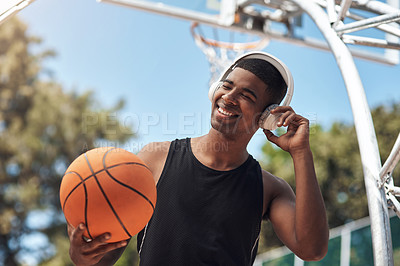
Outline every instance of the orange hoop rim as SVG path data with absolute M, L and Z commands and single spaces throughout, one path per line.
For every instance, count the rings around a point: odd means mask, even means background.
M 261 49 L 265 47 L 268 43 L 269 42 L 269 38 L 265 37 L 260 37 L 260 40 L 251 42 L 243 43 L 234 43 L 219 41 L 212 39 L 206 38 L 195 32 L 195 30 L 200 24 L 197 22 L 193 22 L 190 29 L 192 35 L 194 39 L 205 44 L 209 46 L 214 47 L 231 50 L 250 50 Z

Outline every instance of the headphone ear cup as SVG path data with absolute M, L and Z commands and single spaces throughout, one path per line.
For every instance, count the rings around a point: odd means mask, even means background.
M 264 129 L 271 130 L 271 131 L 277 129 L 278 126 L 277 125 L 279 118 L 282 115 L 280 114 L 271 114 L 270 112 L 274 109 L 280 105 L 275 104 L 271 104 L 273 105 L 268 106 L 261 115 L 259 120 L 258 123 L 259 127 Z
M 213 83 L 212 82 L 212 86 L 211 84 L 208 94 L 208 97 L 210 101 L 212 101 L 214 97 L 214 95 L 216 91 L 222 84 L 222 82 L 218 81 Z

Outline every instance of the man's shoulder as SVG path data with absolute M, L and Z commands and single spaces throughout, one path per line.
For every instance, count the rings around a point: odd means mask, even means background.
M 168 154 L 171 143 L 170 141 L 165 141 L 163 142 L 152 142 L 146 145 L 141 149 L 137 155 L 143 160 L 147 163 L 151 163 L 159 160 L 165 160 Z
M 152 142 L 145 145 L 141 150 L 138 155 L 141 154 L 161 154 L 168 153 L 171 143 L 171 141 L 165 141 L 161 142 Z
M 283 179 L 276 176 L 263 169 L 262 168 L 262 173 L 263 185 L 264 189 L 268 189 L 271 193 L 278 194 L 283 191 L 285 191 L 290 188 L 289 184 L 284 180 Z
M 164 141 L 166 142 L 153 142 L 146 145 L 145 145 L 137 155 L 140 158 L 144 161 L 149 168 L 153 174 L 155 181 L 158 182 L 160 176 L 166 160 L 168 155 L 169 148 L 172 142 L 168 141 Z

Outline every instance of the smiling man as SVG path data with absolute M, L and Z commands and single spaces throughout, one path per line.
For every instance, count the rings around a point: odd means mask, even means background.
M 327 252 L 328 230 L 324 204 L 317 182 L 309 140 L 309 121 L 297 114 L 288 106 L 279 106 L 271 110 L 270 106 L 281 102 L 286 93 L 289 73 L 283 68 L 277 69 L 281 63 L 268 54 L 258 52 L 255 59 L 251 54 L 241 57 L 230 67 L 213 87 L 210 94 L 212 103 L 211 122 L 212 126 L 208 134 L 200 137 L 148 144 L 137 154 L 144 160 L 151 170 L 157 183 L 158 200 L 153 217 L 145 228 L 138 236 L 138 247 L 141 265 L 251 265 L 256 257 L 262 219 L 269 219 L 281 241 L 299 257 L 305 260 L 321 260 Z M 270 130 L 264 130 L 267 139 L 289 153 L 293 160 L 296 183 L 296 195 L 285 181 L 262 169 L 259 164 L 247 151 L 247 145 L 259 127 L 260 117 L 275 116 L 277 126 L 287 126 L 287 133 L 276 137 Z M 70 251 L 71 259 L 78 265 L 109 265 L 116 261 L 126 245 L 126 241 L 106 244 L 107 233 L 87 243 L 82 238 L 83 224 L 77 228 L 69 227 L 71 246 Z

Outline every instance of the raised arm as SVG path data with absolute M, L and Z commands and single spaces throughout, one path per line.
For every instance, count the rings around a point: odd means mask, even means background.
M 327 251 L 329 235 L 325 208 L 323 200 L 318 184 L 315 172 L 312 154 L 309 143 L 309 124 L 308 120 L 297 114 L 288 106 L 282 106 L 275 109 L 272 113 L 282 113 L 280 120 L 280 125 L 288 126 L 287 132 L 280 137 L 276 136 L 270 131 L 266 130 L 264 132 L 268 139 L 284 150 L 290 153 L 293 160 L 296 182 L 296 195 L 287 183 L 277 178 L 273 179 L 274 189 L 274 197 L 270 202 L 268 215 L 276 233 L 283 242 L 289 248 L 299 257 L 304 260 L 320 260 L 326 255 Z M 263 173 L 264 180 L 272 179 L 267 173 Z

